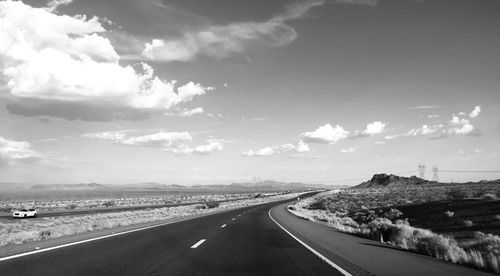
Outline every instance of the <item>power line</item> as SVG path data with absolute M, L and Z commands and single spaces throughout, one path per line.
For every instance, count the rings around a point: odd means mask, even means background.
M 462 173 L 500 173 L 500 171 L 498 170 L 484 171 L 476 170 L 478 171 L 470 170 L 439 170 L 439 172 L 445 172 Z

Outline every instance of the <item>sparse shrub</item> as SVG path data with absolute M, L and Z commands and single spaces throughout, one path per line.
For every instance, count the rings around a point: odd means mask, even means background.
M 497 198 L 498 197 L 494 194 L 490 193 L 485 193 L 487 194 L 484 194 L 480 197 L 482 201 L 483 200 L 496 200 Z
M 313 210 L 327 210 L 328 201 L 324 198 L 320 198 L 322 199 L 317 200 L 310 204 L 307 208 Z
M 49 230 L 43 230 L 39 232 L 39 236 L 41 240 L 44 240 L 50 238 L 51 234 L 51 231 Z
M 455 213 L 451 211 L 447 211 L 446 210 L 445 215 L 450 218 L 454 216 Z
M 71 204 L 67 206 L 67 208 L 72 210 L 75 209 L 76 209 L 77 205 L 73 204 Z
M 106 201 L 101 204 L 106 207 L 110 207 L 115 206 L 115 201 Z
M 384 213 L 383 216 L 384 217 L 392 221 L 393 221 L 400 218 L 403 214 L 400 210 L 392 208 L 391 207 L 390 211 Z
M 207 209 L 207 206 L 204 204 L 198 204 L 200 205 L 196 205 L 195 208 L 198 209 Z
M 216 208 L 220 206 L 220 203 L 218 202 L 207 202 L 206 204 L 207 208 Z
M 467 193 L 463 190 L 459 188 L 453 188 L 449 190 L 446 193 L 447 196 L 452 199 L 463 199 L 467 197 Z
M 464 220 L 463 223 L 466 227 L 471 227 L 475 224 L 470 220 Z

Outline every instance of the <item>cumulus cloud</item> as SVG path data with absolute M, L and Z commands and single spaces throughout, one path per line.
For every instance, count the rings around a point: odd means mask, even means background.
M 17 141 L 5 139 L 4 137 L 0 136 L 0 167 L 3 166 L 18 165 L 37 162 L 41 159 L 41 155 L 37 152 L 32 149 L 30 142 L 21 141 Z
M 481 110 L 480 106 L 475 106 L 475 107 L 471 113 L 469 115 L 470 118 L 475 118 L 480 114 Z
M 48 2 L 47 5 L 46 9 L 51 12 L 52 12 L 56 11 L 58 7 L 63 6 L 64 6 L 68 5 L 74 1 L 75 0 L 52 0 Z
M 82 15 L 72 16 L 54 14 L 52 8 L 34 8 L 19 1 L 1 1 L 0 6 L 0 36 L 2 40 L 0 47 L 0 65 L 2 86 L 6 88 L 2 93 L 11 101 L 8 106 L 10 112 L 28 116 L 46 115 L 72 119 L 94 120 L 101 121 L 113 119 L 141 119 L 148 116 L 149 112 L 168 109 L 181 103 L 189 102 L 196 96 L 203 95 L 213 89 L 191 81 L 181 86 L 176 86 L 176 81 L 165 81 L 155 76 L 153 68 L 146 63 L 122 66 L 119 62 L 120 58 L 108 39 L 100 34 L 106 31 L 97 17 L 88 18 Z M 64 107 L 66 105 L 77 107 L 75 112 Z M 66 1 L 55 1 L 54 8 Z M 86 113 L 103 114 L 99 116 L 82 115 Z
M 327 123 L 325 125 L 318 127 L 315 131 L 305 132 L 300 135 L 303 141 L 309 143 L 313 143 L 334 144 L 340 140 L 344 139 L 348 136 L 350 132 L 345 130 L 342 126 L 336 125 L 334 129 L 331 125 Z
M 360 137 L 365 136 L 374 136 L 374 135 L 382 133 L 385 129 L 386 124 L 379 121 L 374 121 L 374 122 L 367 124 L 366 128 L 365 129 L 361 131 L 357 131 L 355 135 L 356 136 Z
M 405 136 L 419 136 L 428 135 L 436 133 L 439 129 L 443 127 L 443 125 L 442 124 L 431 126 L 425 124 L 421 126 L 422 127 L 412 129 L 405 134 Z
M 277 146 L 271 147 L 268 146 L 255 151 L 251 150 L 244 152 L 241 154 L 242 156 L 257 157 L 262 157 L 274 155 L 284 153 L 302 154 L 305 153 L 310 152 L 310 149 L 308 145 L 302 141 L 299 141 L 297 145 L 289 144 L 285 144 Z

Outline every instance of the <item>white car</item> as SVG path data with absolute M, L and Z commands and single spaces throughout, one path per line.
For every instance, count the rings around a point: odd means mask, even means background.
M 12 217 L 15 218 L 25 218 L 32 217 L 36 218 L 38 215 L 37 216 L 37 211 L 34 209 L 20 209 L 22 210 L 15 211 L 13 212 Z

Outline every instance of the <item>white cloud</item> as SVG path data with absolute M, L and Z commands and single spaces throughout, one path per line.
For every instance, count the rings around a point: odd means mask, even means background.
M 447 122 L 451 125 L 453 125 L 455 126 L 469 124 L 469 120 L 461 118 L 457 117 L 459 116 L 453 115 L 451 120 Z
M 448 134 L 462 134 L 469 135 L 474 133 L 474 126 L 469 123 L 466 123 L 461 126 L 448 129 Z
M 187 132 L 165 132 L 161 131 L 156 133 L 146 135 L 138 136 L 128 136 L 125 132 L 115 131 L 108 132 L 104 132 L 92 133 L 83 134 L 83 137 L 102 140 L 106 140 L 117 144 L 133 146 L 153 147 L 166 148 L 172 146 L 181 142 L 192 141 L 192 136 Z
M 119 64 L 119 57 L 109 40 L 99 34 L 106 31 L 96 17 L 58 15 L 50 12 L 51 8 L 33 8 L 18 1 L 1 1 L 0 6 L 0 36 L 2 40 L 0 47 L 0 67 L 7 92 L 2 92 L 13 101 L 6 106 L 12 112 L 28 116 L 47 115 L 73 119 L 96 120 L 127 119 L 135 113 L 168 109 L 176 105 L 190 101 L 196 96 L 202 95 L 213 88 L 207 87 L 191 82 L 177 88 L 174 81 L 167 82 L 156 77 L 152 67 L 144 63 L 135 66 L 129 65 L 123 66 Z
M 123 131 L 111 131 L 109 132 L 88 133 L 81 136 L 87 138 L 110 141 L 109 142 L 121 145 L 129 146 L 150 147 L 159 148 L 167 152 L 179 155 L 208 155 L 212 153 L 223 149 L 223 140 L 217 139 L 210 139 L 206 140 L 207 144 L 190 147 L 185 143 L 194 140 L 189 132 L 167 132 L 161 131 L 156 133 L 144 135 L 136 136 L 127 135 L 127 133 Z
M 40 160 L 41 158 L 39 153 L 31 149 L 31 145 L 30 142 L 9 140 L 4 138 L 0 136 L 0 167 L 10 165 L 17 165 L 21 164 L 32 163 Z
M 46 9 L 51 12 L 52 12 L 56 11 L 59 6 L 64 6 L 68 5 L 74 1 L 75 0 L 52 0 L 47 3 L 47 7 Z
M 310 152 L 310 149 L 308 145 L 302 141 L 299 141 L 297 145 L 289 144 L 285 144 L 277 146 L 271 147 L 267 146 L 258 150 L 255 151 L 251 150 L 244 152 L 241 154 L 242 156 L 257 157 L 262 157 L 274 155 L 284 153 L 297 153 L 301 154 L 305 153 Z
M 475 106 L 474 110 L 469 114 L 470 119 L 471 118 L 475 118 L 480 114 L 481 110 L 480 106 Z
M 201 114 L 205 111 L 204 110 L 202 107 L 198 107 L 193 109 L 188 109 L 184 108 L 181 110 L 177 110 L 177 112 L 168 112 L 163 115 L 167 116 L 174 116 L 185 117 L 189 117 L 194 115 Z
M 428 119 L 438 118 L 441 116 L 438 114 L 432 114 L 427 116 Z
M 354 152 L 359 148 L 357 147 L 348 147 L 350 148 L 342 149 L 341 148 L 340 152 L 345 154 L 349 153 L 353 153 Z
M 273 48 L 286 46 L 297 38 L 297 33 L 287 22 L 305 17 L 312 8 L 320 6 L 324 4 L 326 0 L 306 0 L 287 6 L 284 12 L 276 15 L 266 21 L 256 22 L 239 22 L 226 25 L 218 25 L 210 26 L 200 30 L 186 32 L 182 36 L 175 38 L 154 39 L 145 44 L 142 56 L 151 60 L 167 62 L 176 61 L 190 61 L 195 59 L 200 55 L 218 58 L 223 58 L 231 55 L 235 53 L 243 53 L 255 48 Z M 377 1 L 373 0 L 339 0 L 334 3 L 365 5 L 374 6 Z
M 433 105 L 420 105 L 422 106 L 418 106 L 408 107 L 408 109 L 418 109 L 416 110 L 423 109 L 435 109 L 440 107 L 441 106 Z
M 208 139 L 207 144 L 194 147 L 189 147 L 185 145 L 182 145 L 178 147 L 175 147 L 166 149 L 167 152 L 171 152 L 178 155 L 208 155 L 212 153 L 217 151 L 221 151 L 223 149 L 223 145 L 221 141 L 222 140 L 212 139 Z
M 384 137 L 386 140 L 392 140 L 401 136 L 400 134 L 396 134 L 394 135 L 388 135 Z
M 386 125 L 386 124 L 379 121 L 375 121 L 372 123 L 367 124 L 366 128 L 362 131 L 361 132 L 362 135 L 367 135 L 371 136 L 382 133 L 383 132 Z
M 309 143 L 318 143 L 333 144 L 337 142 L 342 139 L 344 139 L 349 135 L 349 131 L 344 130 L 344 128 L 338 125 L 334 128 L 328 123 L 323 126 L 318 127 L 315 131 L 309 132 L 305 132 L 300 135 L 303 141 Z
M 430 126 L 425 124 L 420 127 L 421 128 L 416 128 L 412 129 L 405 134 L 405 136 L 416 136 L 427 135 L 436 133 L 439 129 L 443 127 L 443 125 L 441 124 L 433 126 Z

